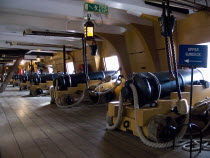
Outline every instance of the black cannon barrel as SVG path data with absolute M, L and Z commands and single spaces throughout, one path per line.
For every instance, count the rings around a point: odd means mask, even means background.
M 40 81 L 39 76 L 38 74 L 34 74 L 33 76 L 32 74 L 31 81 L 30 79 L 31 84 L 36 85 L 38 85 Z
M 15 80 L 20 79 L 22 75 L 14 74 L 12 78 L 13 79 Z
M 43 74 L 39 74 L 33 75 L 32 80 L 34 85 L 38 85 L 40 83 L 46 83 L 48 81 L 52 81 L 60 75 L 64 74 L 62 73 L 51 73 L 49 74 L 45 73 Z
M 71 87 L 75 87 L 78 85 L 76 84 L 82 83 L 86 83 L 86 77 L 84 73 L 78 73 L 80 74 L 75 74 L 71 75 Z M 89 72 L 88 75 L 88 79 L 91 80 L 101 80 L 105 78 L 105 73 L 102 71 L 98 72 Z M 114 74 L 114 71 L 113 72 Z
M 62 75 L 59 75 L 58 78 L 58 89 L 61 90 L 66 90 L 68 86 L 69 87 L 75 87 L 79 84 L 84 83 L 86 83 L 86 77 L 84 73 L 80 73 L 76 74 L 67 75 L 69 74 Z M 89 72 L 88 74 L 89 80 L 100 80 L 104 79 L 107 75 L 111 75 L 115 73 L 115 71 L 109 71 L 105 72 L 101 71 L 102 72 Z M 56 83 L 54 80 L 54 88 L 56 84 Z M 118 77 L 113 77 L 113 79 L 117 78 Z
M 39 76 L 40 83 L 46 83 L 48 81 L 53 81 L 54 77 L 53 78 L 54 74 L 42 74 L 40 75 Z
M 26 81 L 31 81 L 31 79 L 32 79 L 35 74 L 36 76 L 36 73 L 32 73 L 34 74 L 24 74 L 20 76 L 20 80 L 22 83 L 26 83 Z
M 112 74 L 116 71 L 104 71 L 105 76 L 111 76 L 113 77 L 112 78 L 112 80 L 119 78 L 117 77 L 119 76 L 115 74 L 114 76 L 111 75 L 114 75 Z
M 12 78 L 12 79 L 16 79 L 18 75 L 16 74 L 14 74 Z
M 59 75 L 57 79 L 58 83 L 58 89 L 61 90 L 67 90 L 67 87 L 71 87 L 71 76 L 69 74 L 65 74 L 63 75 Z M 56 84 L 56 80 L 53 81 L 53 85 L 55 88 Z
M 133 79 L 130 79 L 126 81 L 125 85 L 122 90 L 122 98 L 132 100 L 133 96 L 129 84 L 132 83 L 134 84 L 137 90 L 138 95 L 139 99 L 139 106 L 143 106 L 146 104 L 154 103 L 154 101 L 160 98 L 162 98 L 169 97 L 171 92 L 175 92 L 176 90 L 176 81 L 172 79 L 171 80 L 171 75 L 167 72 L 159 72 L 155 73 L 138 73 L 134 75 Z M 190 85 L 191 81 L 191 70 L 187 69 L 181 69 L 179 70 L 178 71 L 178 78 L 181 90 L 183 91 L 183 90 L 186 85 Z M 205 79 L 204 78 L 202 73 L 200 70 L 194 69 L 194 83 L 192 84 L 200 84 L 200 81 Z
M 58 78 L 59 75 L 64 75 L 64 73 L 60 72 L 58 73 L 54 73 L 52 77 L 53 77 L 53 80 L 57 78 Z

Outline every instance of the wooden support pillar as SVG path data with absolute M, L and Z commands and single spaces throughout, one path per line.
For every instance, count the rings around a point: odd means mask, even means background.
M 88 69 L 87 56 L 86 45 L 87 47 L 86 42 L 86 38 L 82 38 L 83 52 L 83 59 L 84 67 L 84 71 L 86 78 L 86 87 L 88 87 Z
M 33 65 L 32 61 L 34 60 L 31 60 L 31 68 L 30 66 L 31 76 L 33 71 L 32 70 L 32 63 Z
M 65 75 L 66 73 L 66 46 L 63 46 L 63 71 Z
M 14 73 L 18 68 L 18 67 L 21 62 L 23 58 L 23 56 L 20 56 L 16 61 L 11 69 L 8 73 L 4 81 L 0 87 L 0 93 L 3 93 L 5 90 L 8 84 Z
M 2 83 L 3 81 L 5 70 L 5 64 L 6 66 L 5 62 L 2 66 L 2 69 L 1 76 L 2 74 L 1 78 Z

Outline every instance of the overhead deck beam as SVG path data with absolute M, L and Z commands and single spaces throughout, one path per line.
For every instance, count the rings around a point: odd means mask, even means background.
M 170 7 L 171 11 L 175 11 L 180 12 L 184 14 L 189 14 L 189 10 L 184 8 L 180 8 L 173 6 L 169 5 L 172 7 Z M 163 7 L 162 3 L 155 3 L 155 1 L 151 0 L 153 1 L 145 1 L 146 4 L 157 7 L 162 8 Z
M 17 56 L 15 57 L 22 55 L 33 55 L 48 56 L 53 56 L 53 53 L 40 51 L 35 51 L 16 49 L 15 50 L 11 49 L 0 49 L 0 55 L 2 55 L 9 56 L 7 55 L 13 56 Z
M 21 49 L 36 50 L 40 50 L 44 52 L 49 52 L 47 51 L 54 52 L 61 52 L 62 50 L 62 48 L 47 47 L 33 46 L 26 46 L 16 45 L 12 45 L 12 46 L 8 44 L 1 44 L 0 42 L 0 48 L 5 49 Z M 71 51 L 74 49 L 68 48 L 67 47 L 67 51 Z
M 15 28 L 14 29 L 9 29 L 9 26 L 8 29 L 3 29 L 1 23 L 0 25 L 0 46 L 11 46 L 8 44 L 6 44 L 6 41 L 16 41 L 25 43 L 29 43 L 30 40 L 30 43 L 44 44 L 61 45 L 73 45 L 77 47 L 81 47 L 83 46 L 76 43 L 80 40 L 78 40 L 72 41 L 72 40 L 68 38 L 64 38 L 54 37 L 49 38 L 42 36 L 23 36 L 22 34 L 24 30 L 25 29 L 20 30 L 22 31 L 18 33 L 14 32 Z M 17 27 L 16 30 L 18 27 L 18 25 L 13 27 Z
M 14 55 L 15 56 L 20 55 L 24 55 L 30 50 L 20 49 L 0 49 L 0 55 L 4 54 L 7 55 Z
M 84 37 L 84 33 L 67 32 L 62 31 L 62 32 L 57 31 L 43 30 L 45 31 L 40 30 L 36 30 L 26 29 L 28 30 L 24 30 L 23 35 L 33 35 L 46 36 L 50 36 L 65 37 L 69 37 L 78 38 L 82 38 Z
M 13 60 L 2 59 L 4 60 L 0 60 L 0 63 L 6 63 L 13 62 Z
M 34 30 L 28 29 L 23 31 L 23 35 L 31 35 L 46 36 L 61 37 L 79 38 L 80 39 L 84 38 L 84 33 L 72 32 L 65 31 L 61 31 L 45 30 Z M 97 36 L 95 36 L 95 39 L 101 39 Z
M 53 53 L 49 52 L 43 52 L 24 50 L 18 50 L 4 49 L 0 49 L 0 63 L 13 63 L 13 60 L 17 60 L 16 59 L 20 57 L 18 56 L 30 56 L 28 57 L 33 56 L 53 56 Z M 34 59 L 29 59 L 32 60 Z
M 170 6 L 172 6 L 172 8 L 171 9 L 175 11 L 178 9 L 175 9 L 178 8 L 182 8 L 186 9 L 195 10 L 197 11 L 202 10 L 206 10 L 210 11 L 210 7 L 194 2 L 187 0 L 170 0 Z M 154 5 L 155 7 L 155 4 L 160 5 L 157 7 L 161 7 L 162 5 L 163 0 L 146 0 L 146 4 Z M 174 7 L 175 7 L 177 7 L 175 8 Z
M 25 55 L 33 55 L 46 56 L 53 56 L 54 53 L 48 53 L 36 52 L 32 52 L 28 54 Z
M 15 60 L 19 57 L 15 56 L 7 56 L 5 57 L 0 57 L 0 61 L 5 60 Z
M 31 46 L 44 47 L 59 48 L 63 48 L 63 45 L 48 44 L 33 43 L 19 42 L 6 41 L 6 43 L 10 44 L 11 45 L 16 45 L 27 46 Z M 67 45 L 66 48 L 73 49 L 81 49 L 81 48 L 70 45 Z

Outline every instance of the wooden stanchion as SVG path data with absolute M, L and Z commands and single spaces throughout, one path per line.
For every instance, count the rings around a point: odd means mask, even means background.
M 18 68 L 18 67 L 21 62 L 23 58 L 23 56 L 20 56 L 16 61 L 11 69 L 7 75 L 5 79 L 0 88 L 0 93 L 3 93 L 4 92 L 6 88 L 14 73 Z

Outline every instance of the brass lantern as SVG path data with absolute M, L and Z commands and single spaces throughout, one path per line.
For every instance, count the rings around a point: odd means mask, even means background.
M 88 15 L 88 20 L 84 25 L 84 39 L 85 37 L 87 41 L 88 40 L 94 39 L 94 25 L 92 21 L 91 21 L 89 16 Z

